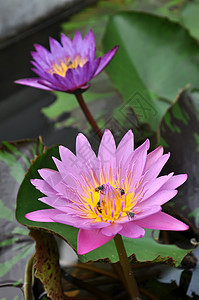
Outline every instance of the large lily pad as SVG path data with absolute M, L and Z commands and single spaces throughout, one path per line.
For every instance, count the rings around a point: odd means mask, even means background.
M 45 229 L 57 234 L 67 241 L 76 251 L 77 247 L 77 237 L 78 229 L 73 227 L 58 223 L 54 223 L 34 222 L 26 219 L 25 214 L 29 212 L 41 209 L 50 208 L 47 205 L 37 200 L 41 197 L 41 193 L 30 183 L 30 179 L 39 177 L 37 170 L 44 167 L 55 169 L 55 166 L 52 159 L 52 156 L 59 158 L 58 151 L 58 147 L 54 147 L 47 150 L 45 153 L 38 157 L 29 170 L 19 190 L 17 202 L 16 217 L 19 222 L 29 227 L 35 227 Z M 124 238 L 124 241 L 128 256 L 135 254 L 138 261 L 168 261 L 179 264 L 188 251 L 179 248 L 173 245 L 162 245 L 157 243 L 152 237 L 150 231 L 149 230 L 144 238 L 135 240 L 133 239 Z M 112 239 L 111 241 L 97 249 L 85 255 L 79 256 L 79 259 L 83 262 L 91 260 L 107 259 L 112 262 L 117 262 L 119 259 Z
M 123 12 L 115 15 L 111 18 L 107 28 L 103 43 L 106 51 L 116 44 L 120 45 L 117 58 L 106 68 L 115 86 L 124 98 L 127 107 L 133 109 L 137 117 L 140 122 L 149 124 L 154 131 L 156 131 L 162 118 L 166 111 L 174 101 L 179 91 L 189 83 L 193 87 L 198 87 L 199 63 L 199 48 L 197 42 L 191 38 L 188 32 L 179 25 L 171 22 L 167 19 L 139 12 Z M 143 109 L 140 113 L 140 106 L 137 102 L 137 94 L 143 101 Z M 121 107 L 121 114 L 125 110 Z

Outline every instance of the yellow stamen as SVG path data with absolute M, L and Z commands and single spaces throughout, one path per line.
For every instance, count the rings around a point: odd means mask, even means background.
M 66 71 L 69 69 L 76 69 L 78 66 L 83 67 L 86 62 L 87 62 L 87 58 L 82 59 L 80 55 L 76 55 L 73 61 L 69 58 L 61 59 L 60 58 L 59 63 L 52 64 L 51 69 L 50 69 L 47 71 L 51 74 L 57 74 L 63 77 L 65 77 Z

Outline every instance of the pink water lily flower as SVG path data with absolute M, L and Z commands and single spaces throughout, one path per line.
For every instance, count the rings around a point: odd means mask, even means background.
M 34 67 L 32 70 L 40 77 L 36 78 L 28 78 L 15 81 L 15 83 L 51 91 L 53 90 L 62 91 L 70 93 L 81 93 L 89 87 L 89 81 L 100 73 L 110 61 L 116 53 L 118 47 L 117 46 L 113 48 L 102 57 L 95 58 L 95 39 L 92 31 L 90 30 L 83 40 L 81 34 L 78 30 L 72 40 L 63 34 L 61 34 L 61 44 L 53 38 L 49 38 L 50 52 L 45 48 L 37 44 L 35 46 L 36 52 L 32 52 L 33 61 L 31 61 Z
M 78 134 L 76 142 L 76 156 L 68 149 L 62 146 L 59 147 L 61 161 L 56 158 L 53 158 L 58 171 L 47 169 L 42 169 L 38 171 L 40 175 L 43 179 L 31 179 L 32 184 L 46 196 L 38 199 L 54 208 L 52 208 L 36 211 L 26 214 L 26 218 L 30 220 L 42 222 L 57 222 L 73 226 L 79 228 L 77 244 L 77 251 L 79 255 L 84 254 L 108 242 L 117 234 L 130 238 L 142 238 L 145 233 L 145 228 L 164 230 L 184 230 L 189 229 L 187 225 L 167 214 L 161 211 L 161 205 L 173 198 L 177 193 L 176 188 L 185 182 L 187 178 L 186 174 L 174 175 L 171 173 L 168 175 L 157 177 L 165 164 L 169 158 L 170 154 L 163 154 L 163 148 L 159 147 L 153 151 L 147 154 L 149 147 L 149 140 L 147 140 L 140 146 L 134 150 L 134 140 L 132 131 L 130 129 L 122 139 L 117 148 L 113 136 L 109 130 L 105 130 L 99 148 L 98 157 L 94 152 L 84 134 Z

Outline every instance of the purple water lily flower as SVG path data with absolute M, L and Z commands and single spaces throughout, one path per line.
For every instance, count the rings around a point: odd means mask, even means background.
M 68 37 L 61 33 L 61 44 L 51 37 L 49 40 L 51 53 L 45 48 L 37 44 L 35 46 L 36 52 L 31 53 L 34 60 L 30 62 L 35 66 L 31 69 L 40 77 L 36 78 L 30 78 L 17 80 L 15 83 L 52 91 L 53 90 L 61 91 L 71 93 L 81 93 L 89 87 L 89 81 L 100 73 L 110 61 L 116 53 L 118 47 L 116 46 L 102 57 L 95 58 L 95 39 L 92 31 L 90 30 L 83 40 L 80 31 L 77 31 L 72 41 Z
M 149 147 L 149 140 L 147 140 L 140 146 L 134 150 L 134 140 L 132 130 L 128 131 L 119 144 L 117 148 L 113 137 L 109 130 L 105 130 L 99 149 L 98 156 L 96 156 L 84 134 L 78 134 L 76 142 L 76 156 L 68 149 L 62 146 L 59 147 L 61 161 L 53 157 L 58 171 L 47 169 L 42 169 L 38 171 L 42 179 L 31 179 L 32 184 L 47 196 L 38 199 L 54 208 L 36 211 L 26 214 L 26 218 L 30 220 L 42 222 L 57 222 L 73 226 L 79 228 L 77 244 L 77 250 L 78 254 L 84 254 L 106 243 L 113 238 L 117 234 L 130 238 L 142 238 L 145 233 L 145 228 L 164 230 L 184 230 L 189 229 L 187 225 L 167 214 L 161 211 L 161 205 L 173 198 L 177 193 L 176 188 L 185 182 L 187 178 L 186 174 L 175 175 L 171 173 L 168 175 L 157 177 L 165 164 L 169 158 L 170 154 L 163 154 L 163 148 L 159 147 L 153 151 L 147 154 Z

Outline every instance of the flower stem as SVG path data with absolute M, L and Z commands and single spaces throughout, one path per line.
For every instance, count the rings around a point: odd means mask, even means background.
M 102 133 L 96 122 L 93 117 L 88 108 L 83 98 L 82 94 L 77 94 L 79 95 L 75 95 L 78 102 L 86 117 L 88 121 L 92 127 L 93 129 L 100 139 L 102 138 Z
M 124 245 L 121 235 L 117 234 L 114 238 L 114 240 L 118 254 L 120 260 L 121 266 L 123 270 L 124 275 L 128 289 L 129 294 L 131 298 L 129 299 L 134 300 L 141 300 L 138 289 L 136 281 L 134 277 L 133 272 L 128 259 L 126 251 Z
M 26 300 L 33 300 L 33 294 L 32 289 L 33 281 L 34 263 L 34 256 L 31 256 L 26 265 L 25 271 L 24 284 L 24 295 Z

